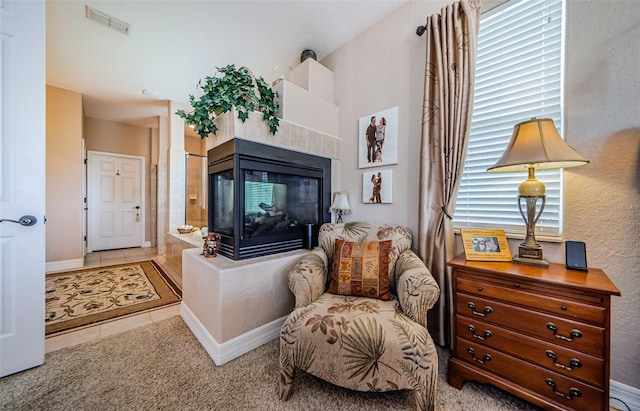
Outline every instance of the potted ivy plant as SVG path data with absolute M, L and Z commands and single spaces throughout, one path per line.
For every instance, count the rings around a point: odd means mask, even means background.
M 243 123 L 249 116 L 249 112 L 254 111 L 262 112 L 264 121 L 268 124 L 269 129 L 272 134 L 276 133 L 280 122 L 276 115 L 279 109 L 276 101 L 277 93 L 270 88 L 262 77 L 255 77 L 247 67 L 236 68 L 233 64 L 221 68 L 216 66 L 217 71 L 216 75 L 206 77 L 198 82 L 198 86 L 202 89 L 203 95 L 197 100 L 193 95 L 189 95 L 189 101 L 194 110 L 188 114 L 183 110 L 179 110 L 175 113 L 182 118 L 204 139 L 210 134 L 216 134 L 217 128 L 213 120 L 218 116 L 228 111 L 235 107 L 239 118 Z

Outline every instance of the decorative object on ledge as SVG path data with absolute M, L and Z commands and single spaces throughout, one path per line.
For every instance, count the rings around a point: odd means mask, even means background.
M 191 225 L 182 225 L 177 227 L 177 231 L 181 234 L 187 234 L 191 233 L 194 227 Z
M 317 57 L 315 52 L 314 51 L 309 49 L 306 49 L 301 53 L 300 60 L 301 63 L 305 61 L 306 59 L 310 58 L 317 61 Z
M 207 76 L 204 80 L 204 85 L 202 79 L 197 83 L 204 93 L 197 101 L 193 95 L 189 95 L 189 102 L 194 109 L 192 113 L 187 113 L 183 110 L 177 110 L 176 114 L 185 120 L 185 123 L 191 127 L 204 139 L 210 134 L 216 134 L 217 128 L 213 121 L 217 116 L 231 110 L 234 106 L 238 114 L 238 118 L 244 122 L 248 117 L 250 111 L 258 111 L 263 113 L 263 119 L 267 123 L 272 134 L 278 132 L 279 120 L 276 115 L 279 109 L 276 99 L 277 95 L 268 85 L 262 77 L 255 77 L 249 69 L 245 67 L 235 68 L 234 64 L 225 67 L 217 68 L 217 75 L 213 77 Z
M 329 210 L 336 214 L 336 223 L 343 223 L 342 215 L 349 213 L 351 209 L 349 204 L 348 197 L 348 193 L 343 191 L 344 192 L 336 192 L 334 195 L 334 199 L 332 204 Z
M 526 238 L 520 243 L 518 256 L 514 256 L 514 261 L 519 263 L 546 267 L 550 264 L 543 256 L 542 249 L 535 237 L 535 226 L 541 215 L 546 202 L 545 187 L 543 183 L 535 179 L 534 172 L 536 168 L 541 170 L 573 167 L 583 165 L 589 162 L 568 145 L 559 134 L 551 118 L 538 119 L 534 118 L 515 125 L 512 137 L 503 155 L 498 162 L 486 171 L 493 172 L 509 172 L 528 171 L 528 179 L 519 186 L 519 194 L 517 198 L 519 210 L 526 224 Z M 522 206 L 523 198 L 526 202 L 526 216 Z M 538 200 L 542 201 L 538 212 L 536 212 Z
M 217 257 L 217 253 L 219 249 L 221 237 L 220 235 L 212 232 L 209 232 L 205 238 L 204 243 L 203 250 L 203 254 L 205 258 L 213 258 Z
M 280 82 L 285 79 L 285 76 L 291 71 L 291 67 L 287 65 L 279 64 L 275 66 L 274 65 L 273 71 L 277 74 L 277 78 L 272 82 L 271 87 L 275 86 Z

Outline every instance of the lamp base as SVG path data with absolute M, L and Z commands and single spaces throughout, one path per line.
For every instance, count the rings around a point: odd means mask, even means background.
M 519 245 L 519 254 L 513 257 L 513 261 L 517 263 L 529 265 L 545 267 L 549 267 L 548 259 L 543 258 L 542 249 L 539 245 L 535 246 L 529 245 Z

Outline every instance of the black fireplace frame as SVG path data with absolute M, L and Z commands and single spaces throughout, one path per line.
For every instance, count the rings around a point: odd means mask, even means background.
M 233 201 L 234 213 L 232 235 L 220 233 L 221 237 L 219 253 L 234 260 L 238 260 L 285 252 L 317 245 L 317 231 L 320 224 L 330 222 L 329 208 L 331 199 L 331 159 L 238 138 L 234 138 L 208 151 L 209 196 L 208 225 L 209 231 L 215 231 L 215 207 L 216 189 L 213 178 L 214 174 L 232 170 L 233 184 Z M 319 178 L 318 224 L 313 227 L 312 244 L 307 244 L 307 228 L 303 223 L 298 232 L 261 236 L 257 238 L 242 238 L 242 230 L 244 222 L 244 173 L 246 169 L 257 170 L 292 175 Z

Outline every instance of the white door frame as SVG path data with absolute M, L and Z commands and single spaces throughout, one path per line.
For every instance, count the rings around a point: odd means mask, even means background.
M 83 159 L 82 170 L 83 168 L 82 179 L 82 212 L 81 210 L 82 218 L 82 251 L 83 259 L 87 254 L 87 232 L 88 214 L 87 191 L 87 157 L 86 142 L 83 137 L 81 140 L 81 151 L 82 149 L 81 158 Z
M 87 150 L 87 158 L 88 164 L 86 168 L 87 178 L 87 206 L 89 209 L 88 216 L 90 216 L 91 209 L 96 197 L 89 194 L 92 181 L 92 177 L 90 173 L 92 157 L 96 155 L 103 156 L 107 156 L 125 159 L 135 160 L 139 160 L 141 165 L 140 176 L 140 196 L 141 202 L 140 207 L 140 243 L 138 246 L 143 247 L 145 244 L 145 222 L 146 198 L 145 194 L 146 190 L 146 174 L 145 170 L 146 164 L 146 160 L 144 156 L 126 155 L 126 154 Z M 88 235 L 87 248 L 87 252 L 92 252 L 93 250 L 91 236 L 91 225 L 97 223 L 88 217 L 87 221 L 87 231 Z

